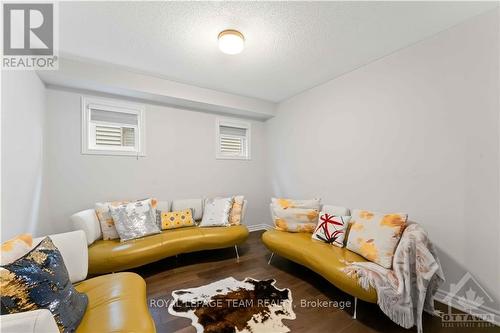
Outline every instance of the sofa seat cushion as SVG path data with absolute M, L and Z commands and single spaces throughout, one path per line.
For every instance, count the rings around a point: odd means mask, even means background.
M 87 295 L 89 300 L 87 308 L 83 318 L 77 329 L 76 333 L 93 332 L 155 332 L 154 322 L 150 314 L 147 306 L 146 287 L 145 281 L 138 275 L 134 273 L 118 273 L 105 275 L 84 281 L 74 286 L 78 291 Z
M 377 299 L 376 291 L 372 288 L 365 290 L 359 286 L 357 279 L 349 277 L 341 270 L 346 266 L 346 262 L 364 262 L 368 261 L 359 255 L 344 248 L 337 247 L 311 238 L 311 234 L 301 233 L 290 233 L 277 230 L 268 230 L 262 236 L 262 240 L 268 249 L 281 256 L 307 267 L 322 276 L 334 285 L 343 291 L 351 295 L 368 302 L 376 303 Z
M 207 227 L 203 228 L 195 227 L 188 227 L 170 230 L 165 230 L 158 234 L 148 236 L 143 238 L 122 242 L 118 240 L 99 240 L 93 243 L 89 248 L 89 274 L 101 274 L 126 270 L 160 260 L 164 258 L 179 254 L 205 250 L 218 249 L 233 246 L 244 242 L 248 236 L 248 229 L 242 225 L 237 226 L 223 227 Z

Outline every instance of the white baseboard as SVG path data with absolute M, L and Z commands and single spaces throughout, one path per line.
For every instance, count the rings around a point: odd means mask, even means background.
M 256 224 L 254 225 L 248 225 L 247 227 L 250 232 L 262 230 L 269 230 L 273 228 L 271 225 L 265 224 Z
M 446 298 L 449 297 L 448 292 L 441 289 L 438 289 L 435 295 L 435 300 L 446 305 L 450 305 L 454 308 L 466 313 L 474 315 L 464 307 L 459 300 L 457 296 L 453 296 L 449 302 L 445 301 Z M 500 326 L 500 311 L 483 305 L 477 308 L 482 312 L 492 315 L 493 319 L 490 323 Z

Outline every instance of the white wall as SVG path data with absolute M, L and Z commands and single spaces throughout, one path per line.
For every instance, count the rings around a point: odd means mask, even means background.
M 2 78 L 1 147 L 2 151 L 1 182 L 2 203 L 1 216 L 1 237 L 3 241 L 23 232 L 36 233 L 41 200 L 43 152 L 43 133 L 45 110 L 45 87 L 34 71 L 2 71 Z
M 449 283 L 457 283 L 465 271 L 470 271 L 496 300 L 496 309 L 500 305 L 499 265 L 500 221 L 499 214 L 499 19 L 497 10 L 464 23 L 440 34 L 294 97 L 280 104 L 276 117 L 267 122 L 270 164 L 274 195 L 297 197 L 322 197 L 324 203 L 389 212 L 408 212 L 411 219 L 423 225 L 438 248 L 448 282 L 444 288 L 447 292 Z
M 270 195 L 266 192 L 265 157 L 265 142 L 264 123 L 257 121 L 252 121 L 251 161 L 233 160 L 215 160 L 215 115 L 153 105 L 146 105 L 146 157 L 137 159 L 132 157 L 82 155 L 80 151 L 81 115 L 81 94 L 75 92 L 47 89 L 47 118 L 46 151 L 47 161 L 44 178 L 49 185 L 44 194 L 50 200 L 41 222 L 44 226 L 43 233 L 70 230 L 68 218 L 72 214 L 80 210 L 93 207 L 95 202 L 105 200 L 136 199 L 153 196 L 165 200 L 241 194 L 245 195 L 249 202 L 246 224 L 261 224 L 264 218 L 268 219 L 266 206 Z

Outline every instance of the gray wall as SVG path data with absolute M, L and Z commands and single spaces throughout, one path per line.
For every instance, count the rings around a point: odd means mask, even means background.
M 455 27 L 432 38 L 400 51 L 281 103 L 277 116 L 267 122 L 272 187 L 274 195 L 296 197 L 321 197 L 324 203 L 389 212 L 408 212 L 411 219 L 423 225 L 438 248 L 448 282 L 444 288 L 447 292 L 449 283 L 457 283 L 466 270 L 472 272 L 495 299 L 497 310 L 500 303 L 500 277 L 499 160 L 499 41 L 498 11 L 494 11 Z
M 1 227 L 2 239 L 7 239 L 21 233 L 37 233 L 40 207 L 44 203 L 41 195 L 43 154 L 45 99 L 45 87 L 34 71 L 2 71 L 2 82 L 1 147 L 2 151 L 1 166 L 1 216 L 2 222 Z
M 81 115 L 81 93 L 47 89 L 47 119 L 46 148 L 47 162 L 44 175 L 46 181 L 49 185 L 43 194 L 50 199 L 41 222 L 44 226 L 44 233 L 69 230 L 68 217 L 79 210 L 90 208 L 98 201 L 124 199 L 135 199 L 154 196 L 164 200 L 243 194 L 249 202 L 246 224 L 257 224 L 264 223 L 269 219 L 266 207 L 269 197 L 265 172 L 266 159 L 264 124 L 258 121 L 252 121 L 252 159 L 248 161 L 238 160 L 215 160 L 215 115 L 153 105 L 146 105 L 146 146 L 147 156 L 143 158 L 112 156 L 82 155 L 80 151 Z

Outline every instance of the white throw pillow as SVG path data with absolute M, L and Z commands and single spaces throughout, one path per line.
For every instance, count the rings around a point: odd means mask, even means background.
M 199 226 L 201 227 L 222 226 L 229 226 L 228 217 L 232 206 L 233 198 L 215 198 L 213 199 L 206 199 L 204 212 L 202 220 Z
M 351 218 L 350 216 L 335 216 L 321 211 L 318 223 L 314 232 L 311 238 L 318 240 L 340 247 L 344 247 L 344 242 L 345 234 Z

